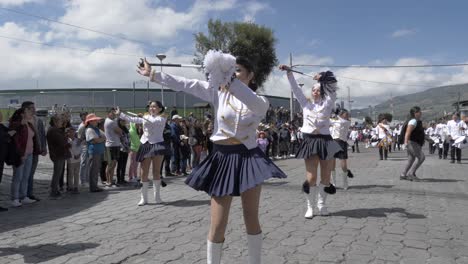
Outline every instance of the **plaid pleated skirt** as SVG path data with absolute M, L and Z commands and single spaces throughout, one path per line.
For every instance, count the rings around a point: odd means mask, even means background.
M 245 145 L 241 144 L 237 145 L 220 145 L 214 144 L 212 153 L 198 166 L 194 168 L 192 173 L 187 177 L 185 183 L 196 190 L 204 191 L 211 196 L 221 197 L 222 196 L 240 196 L 240 194 L 260 184 L 264 181 L 270 178 L 285 178 L 288 176 L 270 160 L 260 148 L 247 149 Z

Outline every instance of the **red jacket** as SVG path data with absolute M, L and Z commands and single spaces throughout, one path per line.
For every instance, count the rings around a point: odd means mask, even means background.
M 25 154 L 28 137 L 29 129 L 28 131 L 28 126 L 34 131 L 33 144 L 33 153 L 34 155 L 38 155 L 40 154 L 40 150 L 37 138 L 37 132 L 34 126 L 28 122 L 28 124 L 27 125 L 23 124 L 20 122 L 14 122 L 10 123 L 9 128 L 16 131 L 16 133 L 13 137 L 18 153 L 22 158 Z

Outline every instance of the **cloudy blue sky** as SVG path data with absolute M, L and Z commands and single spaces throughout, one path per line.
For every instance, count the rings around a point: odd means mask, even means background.
M 289 63 L 289 53 L 293 54 L 294 63 L 318 64 L 391 65 L 468 63 L 467 43 L 468 9 L 467 1 L 322 1 L 288 1 L 200 0 L 196 1 L 134 0 L 0 0 L 0 55 L 2 59 L 0 89 L 63 88 L 92 87 L 129 87 L 133 81 L 142 79 L 134 70 L 137 58 L 143 54 L 150 57 L 157 53 L 167 53 L 167 62 L 190 63 L 194 49 L 193 33 L 205 32 L 207 21 L 212 18 L 228 21 L 251 21 L 272 28 L 277 39 L 277 55 L 281 63 Z M 356 106 L 365 106 L 383 101 L 394 95 L 416 92 L 435 86 L 468 82 L 468 67 L 452 68 L 398 69 L 365 69 L 347 68 L 335 70 L 342 88 L 339 97 L 344 97 L 349 86 Z M 275 70 L 265 85 L 265 94 L 288 96 L 289 90 L 284 74 Z M 128 41 L 16 13 L 11 10 L 28 13 L 134 40 Z M 190 69 L 170 69 L 174 73 L 196 78 L 203 78 L 202 74 Z M 73 48 L 67 49 L 24 42 L 29 41 Z M 298 77 L 309 88 L 313 80 Z M 310 68 L 300 69 L 311 73 L 324 69 Z M 394 83 L 399 85 L 380 84 L 365 81 L 372 81 Z M 105 53 L 118 53 L 113 56 Z

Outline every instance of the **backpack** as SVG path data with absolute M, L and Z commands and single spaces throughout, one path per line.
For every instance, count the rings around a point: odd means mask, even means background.
M 403 124 L 403 125 L 401 129 L 401 132 L 399 136 L 398 137 L 397 143 L 401 145 L 404 144 L 406 131 L 407 129 L 409 120 L 407 121 Z
M 9 137 L 9 139 L 7 145 L 7 153 L 4 161 L 7 165 L 17 167 L 21 165 L 22 163 L 22 158 L 17 148 L 14 140 L 13 137 Z

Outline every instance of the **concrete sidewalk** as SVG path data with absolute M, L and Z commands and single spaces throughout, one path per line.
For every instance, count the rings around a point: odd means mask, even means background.
M 350 166 L 356 177 L 350 180 L 350 189 L 346 191 L 339 189 L 336 195 L 330 196 L 327 202 L 331 216 L 305 219 L 305 198 L 300 191 L 305 171 L 303 161 L 293 159 L 276 161 L 278 165 L 288 174 L 288 179 L 267 181 L 263 186 L 260 212 L 264 237 L 263 254 L 263 263 L 462 263 L 468 263 L 468 161 L 463 159 L 463 164 L 449 164 L 447 160 L 439 160 L 437 156 L 428 156 L 418 174 L 422 182 L 399 181 L 399 174 L 406 161 L 406 156 L 404 151 L 389 154 L 389 161 L 379 161 L 377 149 L 365 149 L 359 154 L 350 153 Z M 206 238 L 209 224 L 209 198 L 204 192 L 196 192 L 185 185 L 182 177 L 168 177 L 168 186 L 162 189 L 162 197 L 166 204 L 138 207 L 139 191 L 132 187 L 111 189 L 102 193 L 89 193 L 84 189 L 80 195 L 67 195 L 61 200 L 47 200 L 47 187 L 52 173 L 50 161 L 41 158 L 36 181 L 37 193 L 43 200 L 38 203 L 12 209 L 0 214 L 0 263 L 205 263 Z M 239 197 L 233 201 L 223 254 L 223 263 L 247 263 L 247 246 L 240 202 Z M 7 169 L 0 187 L 0 204 L 9 205 L 9 186 L 11 170 Z

